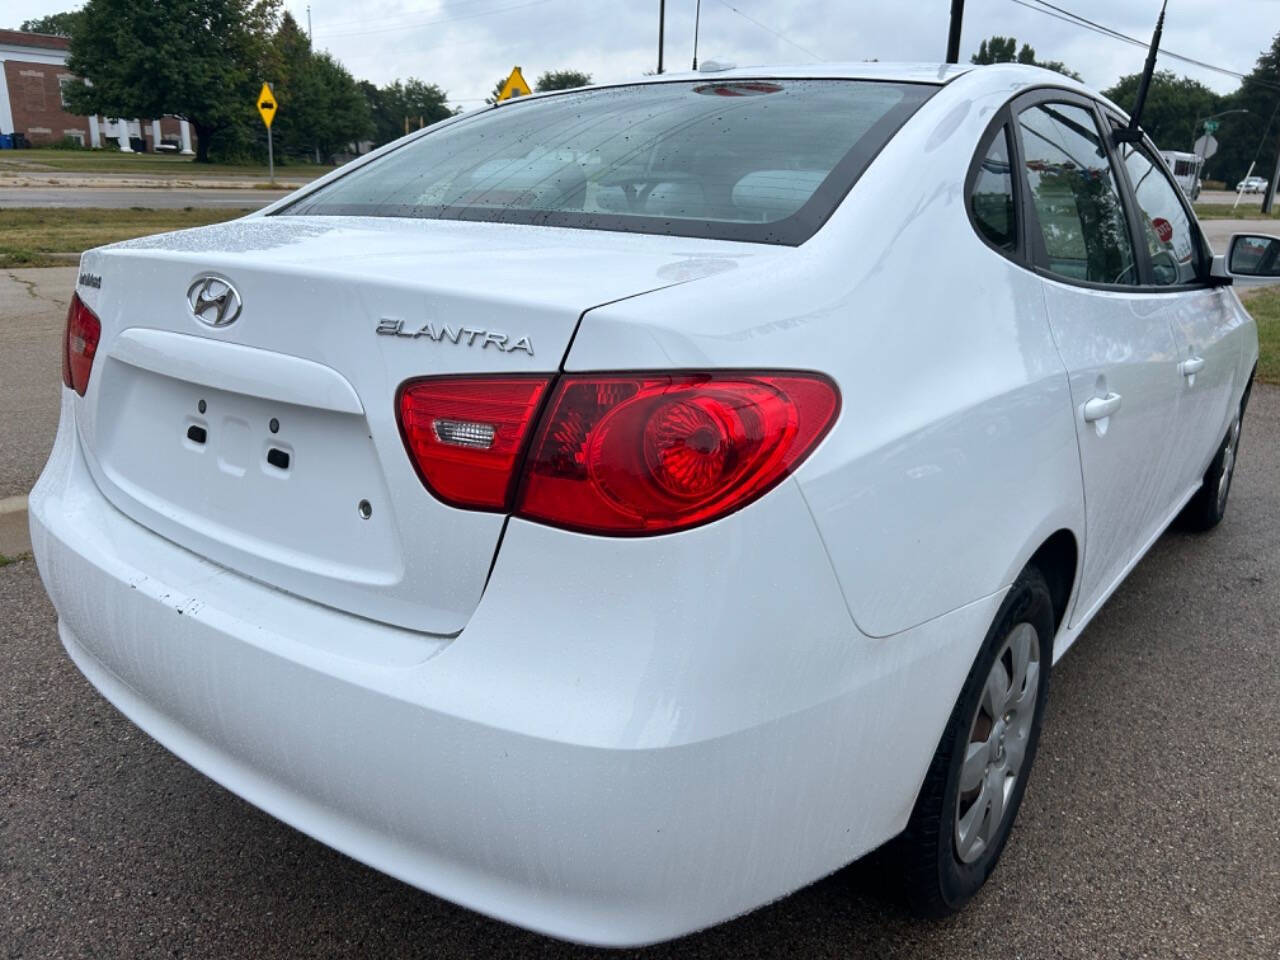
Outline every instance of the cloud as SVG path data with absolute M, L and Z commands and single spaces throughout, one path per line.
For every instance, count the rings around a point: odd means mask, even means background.
M 496 79 L 519 63 L 531 83 L 543 70 L 573 68 L 589 71 L 597 81 L 621 81 L 656 67 L 658 3 L 653 0 L 373 0 L 359 3 L 313 0 L 311 9 L 316 45 L 334 53 L 356 76 L 381 83 L 413 75 L 446 88 L 453 102 L 469 108 L 481 105 Z M 907 4 L 868 0 L 702 0 L 699 57 L 748 64 L 805 63 L 814 59 L 939 61 L 944 56 L 949 5 L 945 0 Z M 1008 34 L 1032 45 L 1041 59 L 1062 60 L 1095 87 L 1107 87 L 1123 74 L 1141 70 L 1143 50 L 1070 25 L 1007 0 L 969 0 L 961 54 L 966 61 L 983 37 Z M 1163 47 L 1246 73 L 1280 27 L 1280 1 L 1267 0 L 1170 0 Z M 1154 26 L 1160 0 L 1051 0 L 1055 4 L 1145 41 Z M 667 0 L 666 63 L 669 70 L 687 70 L 692 56 L 694 0 Z M 5 8 L 11 23 L 77 5 L 67 0 L 9 0 Z M 1159 65 L 1191 76 L 1224 93 L 1236 87 L 1234 80 L 1168 59 Z M 307 0 L 286 0 L 286 5 L 305 26 Z

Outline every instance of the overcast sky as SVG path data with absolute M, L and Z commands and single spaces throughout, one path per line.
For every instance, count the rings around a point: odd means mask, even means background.
M 591 73 L 598 82 L 634 77 L 656 66 L 657 0 L 315 0 L 310 5 L 315 44 L 335 54 L 356 77 L 383 83 L 412 75 L 442 86 L 453 104 L 470 109 L 481 104 L 496 79 L 519 63 L 531 85 L 542 70 L 574 67 Z M 949 0 L 702 0 L 699 58 L 729 61 L 739 65 L 873 59 L 938 61 L 944 58 Z M 1145 54 L 1140 49 L 1063 22 L 1011 0 L 968 0 L 961 56 L 966 61 L 983 37 L 1001 33 L 1032 44 L 1040 59 L 1062 60 L 1095 87 L 1107 87 L 1121 74 L 1139 71 Z M 1170 0 L 1162 48 L 1245 73 L 1280 29 L 1280 0 Z M 1159 8 L 1158 0 L 1052 0 L 1053 4 L 1132 36 L 1149 38 Z M 666 68 L 687 69 L 692 51 L 694 0 L 667 0 Z M 66 0 L 5 0 L 5 19 L 15 26 L 24 19 L 79 6 Z M 1160 65 L 1191 76 L 1223 93 L 1235 89 L 1235 79 L 1166 59 Z M 307 0 L 285 0 L 305 29 Z

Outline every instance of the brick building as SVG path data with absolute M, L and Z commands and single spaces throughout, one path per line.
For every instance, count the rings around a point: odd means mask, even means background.
M 115 140 L 122 152 L 130 152 L 135 145 L 149 152 L 159 146 L 191 155 L 191 132 L 188 123 L 172 117 L 149 120 L 76 116 L 66 111 L 63 100 L 62 85 L 76 78 L 66 69 L 69 41 L 64 37 L 0 29 L 0 69 L 4 75 L 0 88 L 0 134 L 22 133 L 33 145 L 48 145 L 70 137 L 86 146 L 99 147 L 108 139 Z

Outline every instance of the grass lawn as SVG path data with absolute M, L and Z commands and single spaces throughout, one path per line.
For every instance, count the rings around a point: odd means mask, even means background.
M 1256 219 L 1263 220 L 1280 218 L 1280 205 L 1277 205 L 1272 214 L 1264 214 L 1260 212 L 1261 199 L 1255 196 L 1243 199 L 1234 210 L 1230 204 L 1195 204 L 1194 209 L 1199 219 L 1247 219 L 1251 220 Z
M 113 151 L 28 149 L 0 151 L 0 173 L 42 172 L 47 173 L 125 173 L 156 177 L 186 178 L 228 176 L 255 176 L 266 180 L 267 168 L 265 164 L 242 165 L 236 164 L 197 164 L 192 157 L 158 154 L 125 154 Z M 310 164 L 291 164 L 284 167 L 277 162 L 276 173 L 279 178 L 290 180 L 310 180 L 332 170 L 333 166 Z
M 187 208 L 183 209 L 7 208 L 3 212 L 3 228 L 0 232 L 0 268 L 48 266 L 75 266 L 75 260 L 49 256 L 55 253 L 78 253 L 98 245 L 151 234 L 220 222 L 244 215 L 249 210 Z
M 1280 385 L 1280 287 L 1262 287 L 1240 291 L 1240 297 L 1246 308 L 1254 318 L 1258 327 L 1260 356 L 1257 377 L 1261 381 Z

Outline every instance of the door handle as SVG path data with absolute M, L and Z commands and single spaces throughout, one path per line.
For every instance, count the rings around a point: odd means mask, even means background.
M 1197 355 L 1181 362 L 1179 365 L 1180 372 L 1185 376 L 1192 376 L 1202 370 L 1205 365 L 1205 360 Z
M 1096 397 L 1089 400 L 1083 405 L 1083 417 L 1086 422 L 1098 421 L 1109 417 L 1120 409 L 1122 401 L 1121 395 L 1114 393 L 1109 393 L 1104 397 Z

